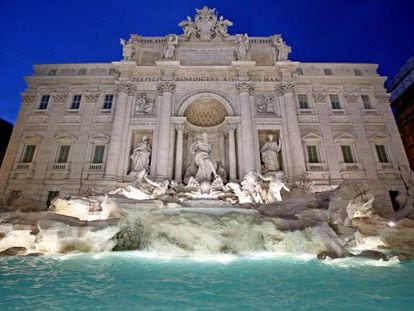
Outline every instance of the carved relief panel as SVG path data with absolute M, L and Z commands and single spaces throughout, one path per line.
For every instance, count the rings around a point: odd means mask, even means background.
M 136 95 L 134 106 L 133 113 L 134 116 L 138 116 L 155 115 L 156 113 L 155 93 L 154 93 L 141 92 Z

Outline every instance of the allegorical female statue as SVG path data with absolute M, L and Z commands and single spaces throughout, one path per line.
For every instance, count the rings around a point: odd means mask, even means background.
M 195 142 L 190 146 L 190 151 L 194 156 L 194 161 L 198 168 L 195 178 L 198 182 L 205 181 L 211 181 L 213 176 L 215 179 L 217 176 L 217 165 L 215 161 L 211 155 L 211 148 L 208 142 L 206 133 L 203 132 L 202 139 Z
M 279 160 L 278 158 L 278 154 L 281 150 L 281 141 L 279 138 L 279 143 L 273 140 L 274 135 L 270 134 L 269 133 L 268 138 L 268 139 L 261 149 L 261 152 L 262 160 L 264 164 L 264 170 L 265 172 L 276 171 L 280 170 Z
M 130 158 L 132 162 L 132 167 L 131 171 L 134 172 L 140 172 L 148 170 L 151 152 L 151 147 L 149 143 L 149 140 L 147 136 L 143 136 L 141 141 L 133 151 L 132 156 L 131 154 Z

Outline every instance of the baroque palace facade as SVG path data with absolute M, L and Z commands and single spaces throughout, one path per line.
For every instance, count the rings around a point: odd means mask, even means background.
M 4 194 L 16 192 L 45 201 L 58 192 L 73 194 L 83 193 L 92 188 L 101 191 L 106 191 L 131 181 L 133 151 L 143 141 L 147 139 L 151 147 L 149 174 L 155 180 L 170 179 L 179 183 L 188 181 L 188 169 L 193 161 L 190 146 L 202 136 L 207 136 L 212 155 L 228 180 L 237 181 L 250 171 L 265 173 L 269 165 L 265 157 L 268 146 L 273 145 L 276 169 L 283 170 L 288 181 L 292 182 L 303 177 L 307 173 L 314 182 L 315 189 L 325 189 L 347 180 L 366 180 L 378 200 L 388 212 L 392 208 L 389 192 L 403 189 L 399 171 L 399 166 L 408 166 L 407 158 L 390 108 L 389 97 L 383 86 L 385 78 L 378 75 L 376 64 L 306 63 L 288 60 L 290 49 L 279 35 L 249 38 L 247 34 L 231 35 L 226 30 L 233 24 L 228 20 L 218 16 L 216 10 L 205 7 L 197 11 L 194 20 L 189 17 L 180 23 L 184 34 L 161 37 L 142 37 L 134 34 L 127 40 L 120 40 L 123 47 L 123 60 L 110 63 L 35 65 L 34 74 L 26 79 L 28 85 L 22 96 L 22 105 L 1 170 L 0 189 Z

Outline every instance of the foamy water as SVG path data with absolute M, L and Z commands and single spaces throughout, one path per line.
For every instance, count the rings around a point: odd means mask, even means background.
M 399 264 L 396 260 L 380 261 L 358 258 L 318 261 L 314 255 L 264 252 L 248 252 L 240 255 L 226 254 L 177 254 L 146 251 L 83 254 L 18 258 L 0 258 L 0 310 L 206 310 L 411 310 L 414 303 L 414 263 Z

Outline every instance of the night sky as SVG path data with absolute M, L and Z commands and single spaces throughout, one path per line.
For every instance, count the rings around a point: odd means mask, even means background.
M 32 64 L 109 62 L 121 59 L 120 37 L 127 38 L 131 32 L 146 36 L 161 36 L 171 33 L 183 33 L 177 24 L 188 15 L 194 17 L 196 8 L 201 8 L 204 4 L 217 9 L 219 14 L 232 21 L 234 25 L 228 29 L 230 34 L 247 33 L 251 36 L 269 36 L 279 32 L 292 48 L 290 59 L 305 62 L 349 62 L 378 63 L 380 75 L 393 76 L 414 52 L 414 0 L 231 0 L 211 1 L 187 0 L 175 1 L 171 0 L 135 1 L 118 0 L 108 1 L 69 0 L 65 1 L 0 0 L 0 117 L 14 123 L 20 106 L 20 94 L 26 87 L 23 77 L 32 74 Z

